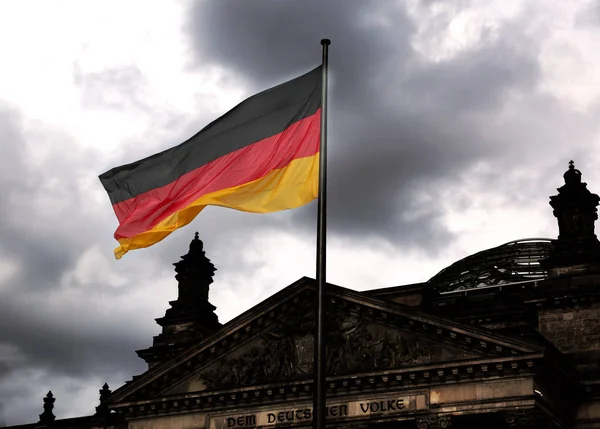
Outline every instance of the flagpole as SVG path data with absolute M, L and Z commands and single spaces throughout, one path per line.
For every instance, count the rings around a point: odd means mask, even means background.
M 326 272 L 326 210 L 327 170 L 327 98 L 328 76 L 328 48 L 331 43 L 329 39 L 322 39 L 322 102 L 321 106 L 319 179 L 318 198 L 316 268 L 317 292 L 317 309 L 315 343 L 315 360 L 313 406 L 313 425 L 315 429 L 325 429 L 326 423 L 326 356 L 324 332 Z

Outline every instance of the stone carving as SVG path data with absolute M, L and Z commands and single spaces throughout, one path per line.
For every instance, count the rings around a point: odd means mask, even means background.
M 341 329 L 332 333 L 327 344 L 327 369 L 329 373 L 336 374 L 351 371 L 361 371 L 386 369 L 430 361 L 431 356 L 428 345 L 423 344 L 414 338 L 409 338 L 378 325 L 368 324 L 357 318 L 348 318 L 343 320 Z
M 304 373 L 308 374 L 312 369 L 312 341 L 306 341 L 306 336 L 311 338 L 312 327 L 311 318 L 296 312 L 290 312 L 289 316 L 274 330 L 268 331 L 259 338 L 256 344 L 232 358 L 224 360 L 202 377 L 208 388 L 221 388 L 226 387 L 252 385 L 282 380 Z M 307 365 L 306 358 L 310 353 L 311 357 Z M 306 345 L 310 346 L 310 350 L 306 350 Z
M 246 349 L 228 359 L 223 360 L 201 378 L 209 389 L 260 384 L 298 378 L 312 374 L 314 354 L 313 331 L 314 326 L 312 316 L 305 313 L 301 315 L 290 315 L 283 324 L 265 333 Z M 392 328 L 368 322 L 357 316 L 342 315 L 338 317 L 327 317 L 328 325 L 325 330 L 326 334 L 326 351 L 327 373 L 332 375 L 358 371 L 382 370 L 427 362 L 431 361 L 433 345 L 417 338 L 407 336 Z
M 418 429 L 447 429 L 451 427 L 451 416 L 447 415 L 435 415 L 416 419 L 416 424 Z
M 508 424 L 509 428 L 514 429 L 538 428 L 545 429 L 549 429 L 552 427 L 552 423 L 547 417 L 536 410 L 532 409 L 526 410 L 517 410 L 504 413 L 504 419 Z

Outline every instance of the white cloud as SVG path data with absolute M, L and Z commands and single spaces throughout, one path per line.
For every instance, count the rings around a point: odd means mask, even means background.
M 428 60 L 436 62 L 449 60 L 460 53 L 493 41 L 498 38 L 498 30 L 505 24 L 517 18 L 524 10 L 523 2 L 516 0 L 493 2 L 462 1 L 458 2 L 423 2 L 419 0 L 408 1 L 408 10 L 418 27 L 412 39 L 413 48 Z
M 409 2 L 409 10 L 419 27 L 413 37 L 413 46 L 428 62 L 448 61 L 457 55 L 498 39 L 498 29 L 507 24 L 516 25 L 533 39 L 539 47 L 539 61 L 543 73 L 540 89 L 562 100 L 582 112 L 591 106 L 600 94 L 600 58 L 597 54 L 597 42 L 600 32 L 597 23 L 583 18 L 592 12 L 593 1 L 567 2 L 557 0 L 526 3 L 516 0 L 497 2 L 475 2 L 471 1 L 449 2 L 423 2 L 417 0 Z
M 224 72 L 215 66 L 192 71 L 187 66 L 189 55 L 186 40 L 181 31 L 183 8 L 177 2 L 113 1 L 103 2 L 57 1 L 26 1 L 0 4 L 0 48 L 6 59 L 0 72 L 0 93 L 5 101 L 11 102 L 27 113 L 28 118 L 39 120 L 46 124 L 63 128 L 76 137 L 80 145 L 89 145 L 104 151 L 113 151 L 127 139 L 139 138 L 146 130 L 161 127 L 160 113 L 167 111 L 169 115 L 184 114 L 190 119 L 201 114 L 211 116 L 223 111 L 241 98 L 242 90 L 224 81 Z M 111 82 L 102 81 L 90 92 L 85 87 L 87 80 L 117 71 L 130 69 L 140 71 L 129 80 Z M 86 106 L 86 97 L 101 96 L 107 102 L 112 101 L 114 108 L 100 105 Z M 209 97 L 212 103 L 202 105 L 203 112 L 198 112 L 198 96 Z M 123 105 L 135 96 L 142 105 Z M 145 149 L 133 156 L 151 155 L 147 145 Z M 153 141 L 154 145 L 166 143 Z
M 544 80 L 541 85 L 541 89 L 559 98 L 580 111 L 584 112 L 596 102 L 600 93 L 600 57 L 597 52 L 597 42 L 600 35 L 600 27 L 596 25 L 583 25 L 579 19 L 582 13 L 590 13 L 586 10 L 591 4 L 585 2 L 575 3 L 552 1 L 552 8 L 556 11 L 545 22 L 544 33 L 549 35 L 541 42 L 540 63 L 544 73 Z

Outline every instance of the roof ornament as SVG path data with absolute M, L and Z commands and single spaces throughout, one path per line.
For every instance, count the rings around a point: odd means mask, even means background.
M 175 278 L 178 283 L 178 298 L 174 301 L 170 301 L 171 308 L 167 309 L 164 317 L 156 320 L 162 328 L 162 333 L 154 337 L 153 346 L 147 349 L 137 351 L 138 355 L 147 362 L 150 368 L 173 357 L 177 353 L 213 333 L 222 326 L 218 320 L 218 316 L 213 311 L 217 308 L 209 302 L 209 290 L 212 283 L 216 268 L 209 258 L 205 254 L 203 244 L 197 231 L 189 246 L 189 252 L 185 255 L 181 256 L 181 260 L 173 264 L 176 272 Z
M 190 243 L 189 250 L 189 254 L 198 254 L 203 253 L 203 243 L 199 238 L 199 233 L 195 232 L 194 238 Z
M 577 185 L 581 183 L 581 172 L 574 167 L 574 161 L 570 159 L 569 164 L 568 171 L 564 173 L 563 177 L 566 185 Z
M 203 247 L 203 243 L 199 238 L 198 232 L 196 232 L 192 241 L 190 242 L 188 254 L 182 256 L 179 262 L 174 263 L 176 275 L 175 278 L 178 280 L 181 293 L 181 288 L 194 288 L 206 289 L 206 299 L 208 299 L 208 286 L 213 282 L 213 278 L 216 268 L 206 256 Z
M 100 406 L 96 407 L 96 411 L 95 415 L 104 417 L 111 413 L 110 412 L 107 401 L 112 392 L 111 391 L 107 383 L 105 383 L 100 391 L 99 389 L 100 397 Z
M 51 391 L 49 391 L 44 399 L 43 398 L 44 406 L 43 404 L 44 412 L 39 415 L 40 421 L 38 422 L 47 424 L 53 422 L 56 418 L 53 412 L 54 405 L 55 399 Z
M 558 239 L 554 243 L 548 258 L 541 261 L 542 266 L 548 270 L 550 277 L 594 272 L 600 271 L 600 244 L 595 233 L 595 222 L 598 218 L 597 207 L 600 202 L 600 197 L 587 189 L 587 184 L 582 181 L 582 172 L 575 168 L 574 161 L 570 160 L 568 169 L 563 176 L 565 184 L 558 189 L 558 195 L 550 196 L 550 204 L 553 209 L 553 214 L 557 219 L 559 232 Z

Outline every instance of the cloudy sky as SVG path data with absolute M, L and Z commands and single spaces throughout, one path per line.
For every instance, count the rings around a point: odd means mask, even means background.
M 524 237 L 555 237 L 558 233 L 547 199 L 560 184 L 569 159 L 573 158 L 592 191 L 600 192 L 599 98 L 600 94 L 600 1 L 523 0 L 473 1 L 449 0 L 357 1 L 230 0 L 96 1 L 11 0 L 0 2 L 0 244 L 0 424 L 34 423 L 42 409 L 42 398 L 51 388 L 56 397 L 55 415 L 61 418 L 91 413 L 98 402 L 98 391 L 105 380 L 114 389 L 146 368 L 133 351 L 149 346 L 159 330 L 153 319 L 162 316 L 177 292 L 171 264 L 184 254 L 195 230 L 199 231 L 208 255 L 218 269 L 210 297 L 224 323 L 304 275 L 314 276 L 315 203 L 294 211 L 268 215 L 252 215 L 219 208 L 207 208 L 193 223 L 152 248 L 130 252 L 120 261 L 113 260 L 115 217 L 97 176 L 110 168 L 176 145 L 248 96 L 310 70 L 320 62 L 320 38 L 331 38 L 328 281 L 360 290 L 425 281 L 452 262 L 476 251 Z

